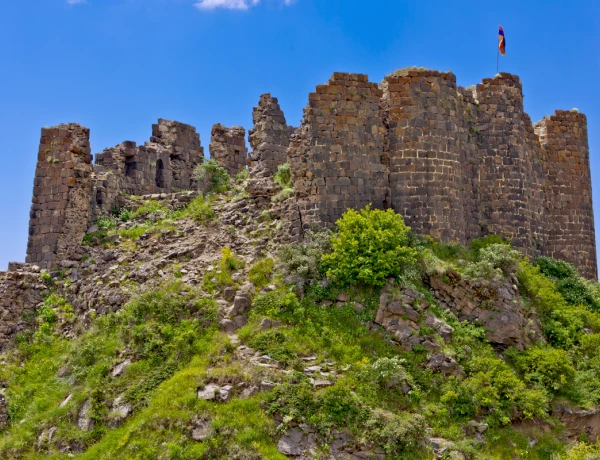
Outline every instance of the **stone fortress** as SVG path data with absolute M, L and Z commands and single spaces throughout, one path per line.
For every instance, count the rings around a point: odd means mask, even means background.
M 471 88 L 458 87 L 453 73 L 408 68 L 388 76 L 380 84 L 369 82 L 366 75 L 335 72 L 329 81 L 310 94 L 300 128 L 289 127 L 276 98 L 264 93 L 253 113 L 254 127 L 248 132 L 252 152 L 247 152 L 244 127 L 213 126 L 210 147 L 211 156 L 232 175 L 249 166 L 252 171 L 275 172 L 279 164 L 290 163 L 297 207 L 304 225 L 315 222 L 331 226 L 347 208 L 391 208 L 402 215 L 416 233 L 465 244 L 473 239 L 493 232 L 504 236 L 525 253 L 532 256 L 546 255 L 573 263 L 586 278 L 597 279 L 597 268 L 586 116 L 575 111 L 557 111 L 534 125 L 524 110 L 520 78 L 504 72 Z M 150 141 L 138 146 L 130 140 L 97 154 L 93 165 L 89 142 L 89 130 L 75 123 L 42 129 L 31 210 L 27 262 L 46 268 L 54 267 L 79 245 L 94 219 L 113 208 L 122 194 L 144 195 L 169 193 L 197 188 L 193 171 L 205 158 L 195 127 L 161 119 L 153 126 Z

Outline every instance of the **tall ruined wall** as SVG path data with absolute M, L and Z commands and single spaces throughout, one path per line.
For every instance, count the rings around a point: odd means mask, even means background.
M 385 207 L 389 192 L 387 168 L 382 164 L 383 146 L 385 128 L 379 112 L 379 101 L 382 94 L 376 83 L 369 83 L 366 75 L 336 72 L 326 85 L 318 85 L 315 93 L 311 93 L 301 126 L 292 137 L 288 155 L 295 190 L 304 223 L 321 222 L 327 225 L 333 224 L 347 208 L 361 208 L 369 204 L 377 208 Z
M 43 268 L 51 266 L 78 247 L 86 231 L 91 216 L 92 170 L 89 137 L 89 130 L 75 123 L 42 129 L 35 176 L 29 228 L 29 236 L 26 261 L 36 264 Z
M 191 189 L 195 186 L 194 170 L 197 165 L 203 162 L 204 152 L 201 146 L 199 136 L 194 127 L 179 122 L 159 119 L 157 124 L 152 125 L 152 134 L 150 141 L 141 146 L 137 146 L 135 142 L 127 141 L 112 148 L 106 149 L 96 156 L 96 163 L 108 170 L 112 170 L 119 179 L 121 189 L 124 193 L 139 195 L 157 193 L 170 193 L 174 191 Z
M 595 232 L 593 211 L 586 116 L 575 111 L 556 111 L 554 115 L 545 118 L 536 125 L 536 131 L 547 153 L 546 220 L 548 227 L 548 238 L 544 253 L 549 256 L 572 263 L 588 278 L 597 278 Z
M 382 107 L 386 128 L 385 156 L 388 164 L 392 206 L 395 211 L 403 215 L 407 223 L 416 233 L 427 234 L 449 241 L 465 242 L 467 233 L 465 211 L 463 200 L 464 190 L 459 125 L 457 113 L 458 96 L 455 76 L 450 73 L 411 70 L 386 77 L 382 85 L 383 90 Z
M 479 127 L 474 130 L 479 146 L 479 190 L 480 218 L 483 233 L 493 233 L 502 235 L 511 239 L 513 244 L 532 256 L 539 255 L 545 240 L 543 217 L 544 198 L 543 157 L 539 143 L 535 138 L 530 118 L 524 113 L 522 86 L 518 77 L 503 72 L 499 77 L 486 79 L 477 86 L 476 92 L 479 103 L 478 119 Z
M 241 171 L 246 168 L 248 152 L 245 141 L 246 130 L 239 126 L 235 126 L 228 128 L 220 124 L 215 124 L 212 129 L 211 134 L 210 153 L 212 158 L 216 160 L 220 166 L 226 169 L 232 177 Z
M 294 128 L 287 125 L 285 117 L 280 107 L 277 99 L 267 93 L 260 96 L 259 105 L 253 109 L 253 117 L 254 127 L 249 132 L 249 141 L 253 150 L 251 154 L 251 160 L 273 173 L 277 171 L 278 166 L 287 162 L 287 151 Z

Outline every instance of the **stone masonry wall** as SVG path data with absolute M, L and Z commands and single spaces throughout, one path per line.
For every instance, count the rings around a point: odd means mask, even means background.
M 382 161 L 385 128 L 379 112 L 379 102 L 382 92 L 375 83 L 370 83 L 366 75 L 336 72 L 326 85 L 317 86 L 316 92 L 309 95 L 309 103 L 305 110 L 302 125 L 292 137 L 288 155 L 295 190 L 304 224 L 311 222 L 320 222 L 331 226 L 347 208 L 361 208 L 369 204 L 376 208 L 385 208 L 389 196 L 388 173 Z
M 267 93 L 260 96 L 258 107 L 254 107 L 253 116 L 254 128 L 250 130 L 249 135 L 250 144 L 253 150 L 251 154 L 251 160 L 261 166 L 273 173 L 277 171 L 278 166 L 287 162 L 287 151 L 294 128 L 287 126 L 285 117 L 280 107 L 277 99 Z
M 545 118 L 536 125 L 536 130 L 547 153 L 547 163 L 546 210 L 548 230 L 548 240 L 544 251 L 546 255 L 572 263 L 588 278 L 597 279 L 594 217 L 593 212 L 586 116 L 575 111 L 556 111 L 554 115 Z
M 113 171 L 119 179 L 121 190 L 128 194 L 142 195 L 156 193 L 170 193 L 174 191 L 191 189 L 195 187 L 194 170 L 198 164 L 203 162 L 204 152 L 200 144 L 200 139 L 194 127 L 179 122 L 159 119 L 157 124 L 152 125 L 152 134 L 150 141 L 141 146 L 137 146 L 135 142 L 127 141 L 112 148 L 106 149 L 96 156 L 96 164 Z
M 233 126 L 232 128 L 228 128 L 220 124 L 215 124 L 212 129 L 211 134 L 210 153 L 212 158 L 216 160 L 220 166 L 226 169 L 232 177 L 241 171 L 246 168 L 248 152 L 245 141 L 245 136 L 246 132 L 244 128 L 237 126 Z
M 40 277 L 40 267 L 35 265 L 19 263 L 10 263 L 8 272 L 0 272 L 0 352 L 5 348 L 11 338 L 26 328 L 29 323 L 35 316 L 35 312 L 43 300 L 43 293 L 47 290 Z
M 499 77 L 486 79 L 477 86 L 476 94 L 479 101 L 479 127 L 475 133 L 479 146 L 478 155 L 480 159 L 479 174 L 479 189 L 480 217 L 482 232 L 499 234 L 511 239 L 513 244 L 527 254 L 534 256 L 539 255 L 544 243 L 545 237 L 542 231 L 544 196 L 542 164 L 543 158 L 539 143 L 535 138 L 530 118 L 524 114 L 522 86 L 517 76 L 503 73 Z
M 584 116 L 569 112 L 560 112 L 542 121 L 535 132 L 529 116 L 524 112 L 522 86 L 518 77 L 504 72 L 469 89 L 457 87 L 454 74 L 420 69 L 409 69 L 386 76 L 379 89 L 363 75 L 335 73 L 326 85 L 318 85 L 316 93 L 311 93 L 301 126 L 291 138 L 288 157 L 303 224 L 316 222 L 331 226 L 347 208 L 359 209 L 370 203 L 377 208 L 391 207 L 402 215 L 415 232 L 465 244 L 475 238 L 494 233 L 508 238 L 514 246 L 529 256 L 550 255 L 574 263 L 586 277 L 597 277 L 586 121 Z
M 75 123 L 43 129 L 38 154 L 29 227 L 29 237 L 26 261 L 45 268 L 64 257 L 80 244 L 85 233 L 91 216 L 92 170 L 89 140 L 89 130 Z
M 389 163 L 391 195 L 391 203 L 394 210 L 403 215 L 408 225 L 417 233 L 430 235 L 448 241 L 466 242 L 466 222 L 463 201 L 463 173 L 461 164 L 459 122 L 456 109 L 458 96 L 455 75 L 449 73 L 411 70 L 386 77 L 382 85 L 383 91 L 382 108 L 387 129 L 385 155 Z

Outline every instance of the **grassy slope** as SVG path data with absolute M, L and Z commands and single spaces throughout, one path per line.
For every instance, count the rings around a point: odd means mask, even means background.
M 216 307 L 207 294 L 185 286 L 172 279 L 159 290 L 132 301 L 118 313 L 95 319 L 93 327 L 76 340 L 66 341 L 55 332 L 70 319 L 68 306 L 54 298 L 47 302 L 48 309 L 40 311 L 38 331 L 30 337 L 23 337 L 17 350 L 6 354 L 0 377 L 7 387 L 11 427 L 0 436 L 0 458 L 68 458 L 60 449 L 69 445 L 81 451 L 75 458 L 165 458 L 182 459 L 205 458 L 272 459 L 285 458 L 275 449 L 278 436 L 272 414 L 284 417 L 284 423 L 307 422 L 316 428 L 326 441 L 336 428 L 348 428 L 359 442 L 371 442 L 385 446 L 392 458 L 433 458 L 423 443 L 425 424 L 432 429 L 428 434 L 455 441 L 456 449 L 473 458 L 578 458 L 591 454 L 595 448 L 581 445 L 568 453 L 568 445 L 561 438 L 561 425 L 547 414 L 556 400 L 580 406 L 598 405 L 600 398 L 594 383 L 600 375 L 598 360 L 600 317 L 585 306 L 571 306 L 559 292 L 555 282 L 524 261 L 518 271 L 522 293 L 541 318 L 549 341 L 542 356 L 551 358 L 536 367 L 515 351 L 503 361 L 483 338 L 483 330 L 469 323 L 460 323 L 451 313 L 434 306 L 433 310 L 455 329 L 453 341 L 443 347 L 466 371 L 464 379 L 446 378 L 427 369 L 426 351 L 401 352 L 384 334 L 371 332 L 364 323 L 374 318 L 378 303 L 377 289 L 350 289 L 352 300 L 343 307 L 322 308 L 322 300 L 336 298 L 340 288 L 309 288 L 303 301 L 273 273 L 271 263 L 263 261 L 252 273 L 256 283 L 276 282 L 279 290 L 256 298 L 248 325 L 238 331 L 240 341 L 280 361 L 289 373 L 256 370 L 240 360 L 229 337 L 216 330 Z M 197 400 L 196 389 L 208 382 L 257 382 L 266 377 L 279 384 L 274 390 L 243 400 L 236 398 L 226 404 Z M 472 250 L 429 242 L 424 249 L 435 264 L 461 270 L 465 264 L 477 263 L 479 247 Z M 314 392 L 304 376 L 302 357 L 317 356 L 316 363 L 332 363 L 338 377 L 334 386 Z M 110 406 L 118 395 L 134 406 L 134 414 L 120 427 L 110 427 Z M 190 434 L 195 417 L 210 420 L 213 435 L 205 442 L 192 441 Z M 93 430 L 84 433 L 77 428 L 78 413 L 85 400 L 92 403 Z M 570 365 L 574 372 L 558 390 L 547 384 L 558 365 Z M 490 425 L 482 437 L 464 434 L 469 422 L 475 419 Z M 545 424 L 518 425 L 523 407 L 529 407 Z M 112 377 L 110 370 L 127 357 L 135 361 L 121 377 Z M 262 332 L 258 325 L 266 317 L 283 321 L 280 327 Z M 52 442 L 38 446 L 39 433 L 56 426 Z M 417 282 L 416 286 L 433 303 L 432 295 Z M 219 281 L 224 285 L 233 282 L 226 272 Z M 209 294 L 223 286 L 205 285 Z M 411 390 L 405 395 L 399 383 L 406 383 Z M 72 395 L 68 405 L 59 407 L 68 395 Z M 552 350 L 567 350 L 558 358 Z M 355 312 L 356 302 L 366 307 Z

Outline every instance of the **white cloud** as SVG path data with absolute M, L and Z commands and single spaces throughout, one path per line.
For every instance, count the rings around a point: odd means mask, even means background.
M 261 0 L 199 0 L 194 4 L 198 9 L 205 10 L 212 10 L 218 8 L 230 9 L 234 10 L 246 10 L 259 4 Z M 288 6 L 293 4 L 296 0 L 280 0 L 283 5 Z
M 74 5 L 86 3 L 86 0 L 66 0 L 67 4 L 72 5 Z
M 245 10 L 258 4 L 261 0 L 199 0 L 195 5 L 198 9 L 209 10 L 219 8 Z

